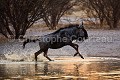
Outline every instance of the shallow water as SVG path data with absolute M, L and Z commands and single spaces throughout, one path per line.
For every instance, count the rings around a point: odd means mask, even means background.
M 79 58 L 80 57 L 54 57 L 54 61 L 51 62 L 46 60 L 42 62 L 36 62 L 38 63 L 32 62 L 12 62 L 6 61 L 0 62 L 0 80 L 120 80 L 120 58 L 116 58 L 102 57 L 86 57 L 84 60 Z

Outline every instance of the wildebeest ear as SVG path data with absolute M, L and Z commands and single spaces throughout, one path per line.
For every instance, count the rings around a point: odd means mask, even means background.
M 83 24 L 83 20 L 81 24 L 82 26 Z
M 82 23 L 77 27 L 80 29 L 84 28 L 83 24 L 83 20 Z

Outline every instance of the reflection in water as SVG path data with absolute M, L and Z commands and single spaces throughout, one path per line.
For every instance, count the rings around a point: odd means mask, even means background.
M 80 76 L 80 74 L 79 69 L 81 65 L 79 64 L 74 64 L 74 75 L 76 76 Z
M 48 75 L 48 62 L 45 62 L 43 65 L 42 69 L 38 68 L 40 67 L 36 62 L 35 65 L 35 71 L 36 75 Z M 43 73 L 38 73 L 41 72 Z
M 113 59 L 107 60 L 106 59 L 100 60 L 97 59 L 90 61 L 90 59 L 89 59 L 85 61 L 74 61 L 74 59 L 70 61 L 68 60 L 57 60 L 53 62 L 45 61 L 47 62 L 40 62 L 36 63 L 32 62 L 12 62 L 8 64 L 9 63 L 4 64 L 0 64 L 0 79 L 37 79 L 41 80 L 44 79 L 62 79 L 73 80 L 71 79 L 80 80 L 107 80 L 109 79 L 114 80 L 112 79 L 120 80 L 120 60 L 111 60 Z M 18 64 L 19 63 L 21 64 Z

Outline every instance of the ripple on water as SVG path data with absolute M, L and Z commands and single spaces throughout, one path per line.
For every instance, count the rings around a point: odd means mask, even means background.
M 54 60 L 56 60 L 51 62 L 47 60 L 42 60 L 44 61 L 36 63 L 33 61 L 34 62 L 28 61 L 23 61 L 13 62 L 9 61 L 5 63 L 6 62 L 0 62 L 0 78 L 9 79 L 17 79 L 32 80 L 36 79 L 40 80 L 44 79 L 57 80 L 61 80 L 65 79 L 65 80 L 69 79 L 78 80 L 101 80 L 114 79 L 119 80 L 120 78 L 120 61 L 118 59 L 114 59 L 114 57 L 112 61 L 112 58 L 108 60 L 109 59 L 87 57 L 84 60 L 78 57 L 63 57 L 65 58 L 59 57 L 54 57 L 54 56 L 50 58 L 54 58 Z

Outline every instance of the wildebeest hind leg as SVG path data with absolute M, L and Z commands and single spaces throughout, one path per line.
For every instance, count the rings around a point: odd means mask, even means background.
M 35 60 L 37 63 L 37 56 L 44 51 L 40 50 L 36 52 L 35 55 Z
M 44 57 L 45 57 L 50 61 L 54 61 L 50 59 L 47 54 L 48 50 L 48 49 L 44 51 Z

